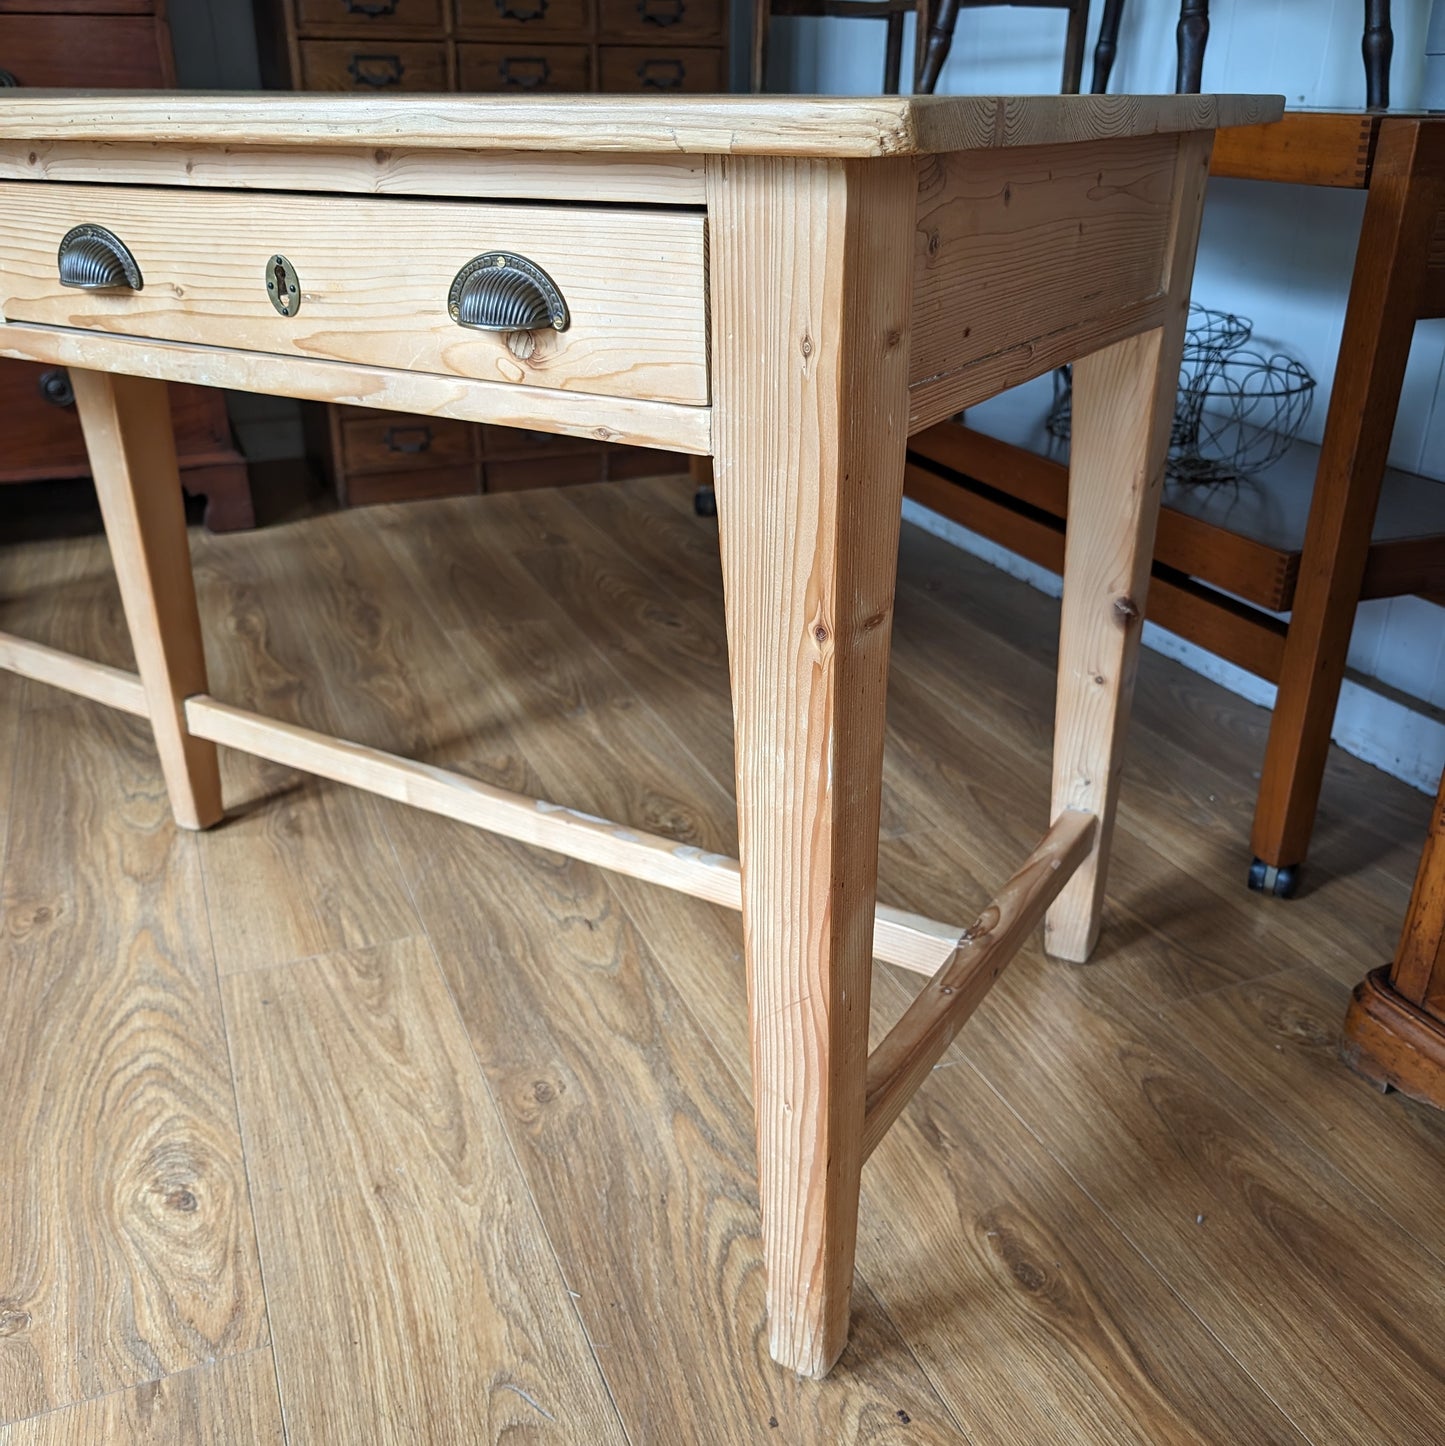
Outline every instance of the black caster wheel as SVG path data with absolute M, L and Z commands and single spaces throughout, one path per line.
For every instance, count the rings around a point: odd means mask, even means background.
M 716 496 L 712 486 L 703 486 L 696 490 L 694 496 L 694 512 L 700 517 L 715 517 L 717 513 Z
M 1299 865 L 1271 866 L 1256 857 L 1252 862 L 1248 878 L 1248 886 L 1253 891 L 1269 894 L 1286 900 L 1295 896 L 1299 882 Z

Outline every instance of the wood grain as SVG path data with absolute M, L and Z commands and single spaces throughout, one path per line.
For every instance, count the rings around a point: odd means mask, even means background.
M 1089 854 L 1097 822 L 1091 815 L 1065 812 L 1057 818 L 1039 844 L 959 939 L 956 949 L 868 1056 L 863 1152 L 868 1158 L 1015 954 L 1022 947 L 1072 873 Z
M 0 1425 L 0 1446 L 93 1446 L 97 1443 L 145 1443 L 149 1446 L 231 1446 L 243 1440 L 247 1446 L 282 1446 L 285 1439 L 271 1351 L 263 1348 L 198 1366 L 124 1390 L 8 1425 Z
M 90 705 L 68 702 L 26 713 L 17 736 L 11 835 L 3 890 L 5 1009 L 0 1017 L 0 1088 L 8 1102 L 0 1157 L 0 1420 L 13 1420 L 131 1386 L 267 1342 L 267 1330 L 194 840 L 174 828 L 144 725 Z
M 283 1402 L 293 1440 L 369 1440 L 384 1421 L 389 1435 L 448 1440 L 620 1441 L 624 1439 L 570 1297 L 428 945 L 419 939 L 234 976 L 225 982 L 226 1006 Z
M 1054 747 L 1053 814 L 1069 808 L 1093 813 L 1099 821 L 1091 859 L 1075 874 L 1045 917 L 1046 947 L 1060 959 L 1086 961 L 1098 938 L 1121 768 L 1151 571 L 1151 565 L 1212 136 L 1185 138 L 1178 149 L 1173 190 L 1173 229 L 1162 279 L 1171 307 L 1160 329 L 1121 342 L 1076 362 L 1070 473 L 1070 524 L 1066 534 Z
M 948 151 L 1049 144 L 1268 122 L 1283 114 L 1280 96 L 1117 96 L 792 98 L 739 96 L 567 96 L 564 104 L 545 98 L 427 96 L 424 100 L 291 94 L 242 99 L 220 95 L 131 94 L 99 108 L 82 95 L 30 92 L 0 104 L 0 139 L 28 144 L 57 140 L 309 148 L 354 145 L 358 132 L 378 146 L 503 150 L 728 155 L 787 155 L 844 158 L 929 154 Z
M 1429 1442 L 1445 1402 L 1445 1372 L 1427 1326 L 1445 1282 L 1445 1268 L 1271 1117 L 1269 1104 L 1181 1051 L 1176 1025 L 1120 989 L 1102 1000 L 1085 971 L 1032 971 L 1019 967 L 1006 974 L 990 1002 L 992 1029 L 967 1031 L 959 1046 L 1135 1246 L 1189 1301 L 1201 1320 L 1248 1373 L 1267 1382 L 1271 1399 L 1306 1436 L 1342 1442 Z
M 1036 344 L 1041 337 L 1121 313 L 1160 294 L 1164 277 L 1179 137 L 1164 135 L 1119 142 L 936 157 L 920 166 L 917 225 L 914 243 L 914 295 L 909 383 L 931 381 L 994 353 Z
M 188 737 L 181 712 L 185 696 L 207 690 L 205 659 L 193 583 L 166 387 L 154 381 L 76 369 L 71 377 L 141 681 L 144 687 L 150 721 L 177 824 L 190 829 L 208 828 L 223 814 L 215 746 Z
M 708 398 L 702 216 L 688 212 L 430 202 L 388 197 L 266 195 L 0 182 L 0 244 L 5 256 L 3 304 L 6 319 L 442 375 L 685 404 L 704 404 Z M 448 313 L 448 292 L 459 269 L 478 254 L 499 249 L 524 255 L 548 274 L 566 299 L 571 323 L 565 332 L 495 333 L 460 327 Z M 87 292 L 61 286 L 54 258 L 63 235 L 80 222 L 104 224 L 121 237 L 134 256 L 146 284 L 139 292 Z M 301 287 L 299 309 L 290 317 L 276 314 L 265 291 L 267 259 L 278 252 L 292 261 Z
M 62 139 L 30 144 L 0 143 L 0 178 L 104 183 L 121 171 L 135 184 L 359 193 L 503 199 L 547 199 L 562 194 L 577 202 L 626 202 L 662 205 L 702 205 L 706 201 L 702 159 L 677 155 L 629 156 L 625 155 L 427 150 L 394 146 L 368 148 L 338 143 L 334 147 L 296 151 L 258 146 L 220 151 L 145 142 L 111 142 L 99 154 L 92 143 Z
M 149 718 L 149 711 L 143 685 L 136 673 L 88 660 L 5 633 L 0 633 L 0 668 L 136 716 Z
M 905 440 L 914 174 L 911 166 L 730 160 L 709 169 L 710 264 L 716 400 L 714 458 L 735 726 L 738 822 L 753 1045 L 760 1188 L 774 1358 L 804 1375 L 824 1376 L 846 1345 L 856 1231 L 886 693 Z
M 199 842 L 218 967 L 223 974 L 416 936 L 422 929 L 386 838 L 379 801 L 349 789 L 323 788 L 295 773 L 226 749 L 222 757 L 223 778 L 233 811 L 223 827 L 206 833 Z M 263 708 L 325 727 L 335 726 L 324 679 L 317 674 L 313 648 L 287 650 L 275 622 L 274 598 L 287 577 L 308 565 L 302 526 L 245 537 L 197 540 L 197 583 L 202 608 L 213 640 L 214 684 L 221 696 L 241 696 Z
M 903 1440 L 900 1405 L 911 1418 L 906 1439 L 953 1441 L 957 1431 L 869 1296 L 860 1298 L 853 1348 L 825 1387 L 779 1372 L 769 1359 L 748 1098 L 696 1033 L 685 997 L 673 988 L 619 906 L 613 883 L 589 868 L 398 807 L 388 824 L 466 1025 L 630 1437 L 705 1441 L 722 1420 L 769 1440 L 771 1418 L 801 1440 Z M 624 802 L 645 821 L 667 816 L 680 836 L 720 843 L 712 793 L 673 736 L 649 723 L 650 703 L 633 699 L 541 588 L 487 585 L 493 558 L 456 524 L 414 532 L 398 508 L 380 530 L 397 570 L 392 585 L 414 600 L 374 628 L 358 626 L 357 604 L 371 597 L 378 528 L 346 514 L 329 524 L 310 593 L 330 617 L 352 620 L 321 634 L 339 705 L 363 737 L 408 748 L 511 788 L 569 788 L 608 807 Z M 488 499 L 488 515 L 514 516 L 544 494 Z M 454 687 L 457 668 L 490 681 L 486 692 Z M 681 1308 L 688 1328 L 657 1332 Z M 428 620 L 460 620 L 445 638 Z M 439 507 L 444 518 L 465 511 L 452 502 Z M 545 635 L 536 628 L 538 613 L 554 622 Z M 472 578 L 459 603 L 453 582 Z
M 708 452 L 712 419 L 708 408 L 586 394 L 506 382 L 488 382 L 325 360 L 310 360 L 223 350 L 209 346 L 157 341 L 138 346 L 134 340 L 81 329 L 46 328 L 15 322 L 0 328 L 0 355 L 76 368 L 88 366 L 123 374 L 228 387 L 232 389 L 497 424 L 694 453 Z

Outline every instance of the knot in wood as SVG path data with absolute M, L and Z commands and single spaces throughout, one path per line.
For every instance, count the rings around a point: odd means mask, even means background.
M 1122 626 L 1128 627 L 1139 618 L 1140 614 L 1139 608 L 1131 597 L 1124 595 L 1115 599 L 1113 606 L 1115 616 Z
M 975 942 L 991 933 L 997 928 L 1000 918 L 1000 912 L 996 905 L 991 905 L 963 932 L 962 941 Z

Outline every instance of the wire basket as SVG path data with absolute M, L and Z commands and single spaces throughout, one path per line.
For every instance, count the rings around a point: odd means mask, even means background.
M 1310 412 L 1316 381 L 1299 361 L 1279 353 L 1267 355 L 1246 349 L 1253 323 L 1232 313 L 1191 305 L 1181 359 L 1180 379 L 1166 472 L 1171 480 L 1193 484 L 1222 483 L 1257 474 L 1277 462 L 1300 433 Z M 1065 440 L 1071 433 L 1072 367 L 1062 367 L 1054 373 L 1054 397 L 1045 424 L 1050 435 Z

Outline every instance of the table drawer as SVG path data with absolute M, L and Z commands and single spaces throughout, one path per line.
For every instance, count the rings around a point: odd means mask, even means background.
M 303 88 L 318 91 L 351 91 L 365 93 L 405 91 L 418 92 L 442 92 L 449 89 L 447 50 L 444 43 L 418 43 L 395 41 L 379 36 L 372 40 L 338 41 L 307 40 L 299 43 Z
M 670 47 L 721 38 L 723 10 L 721 0 L 600 0 L 601 31 L 608 39 L 635 40 L 640 43 Z
M 362 196 L 308 195 L 12 182 L 0 184 L 0 307 L 7 319 L 299 357 L 328 359 L 499 382 L 690 404 L 708 401 L 703 220 L 701 212 L 434 201 Z M 560 292 L 570 317 L 566 330 L 488 331 L 460 326 L 449 313 L 449 293 L 458 271 L 482 252 L 519 254 L 544 272 Z M 104 227 L 124 241 L 141 273 L 142 290 L 79 290 L 60 285 L 56 251 L 67 232 L 86 222 Z M 300 306 L 290 317 L 274 310 L 266 288 L 276 254 L 288 259 L 299 282 Z
M 604 46 L 600 50 L 600 84 L 603 92 L 684 93 L 719 93 L 725 90 L 721 50 L 677 47 Z
M 584 45 L 533 45 L 520 38 L 509 44 L 464 43 L 458 46 L 459 68 L 459 89 L 464 92 L 584 92 L 591 89 L 591 47 Z
M 576 35 L 588 36 L 593 28 L 593 0 L 456 0 L 457 34 L 462 35 L 524 37 L 532 41 Z
M 170 83 L 163 64 L 155 20 L 148 16 L 106 15 L 0 15 L 0 70 L 12 78 L 4 83 L 32 87 L 121 88 L 155 88 Z

